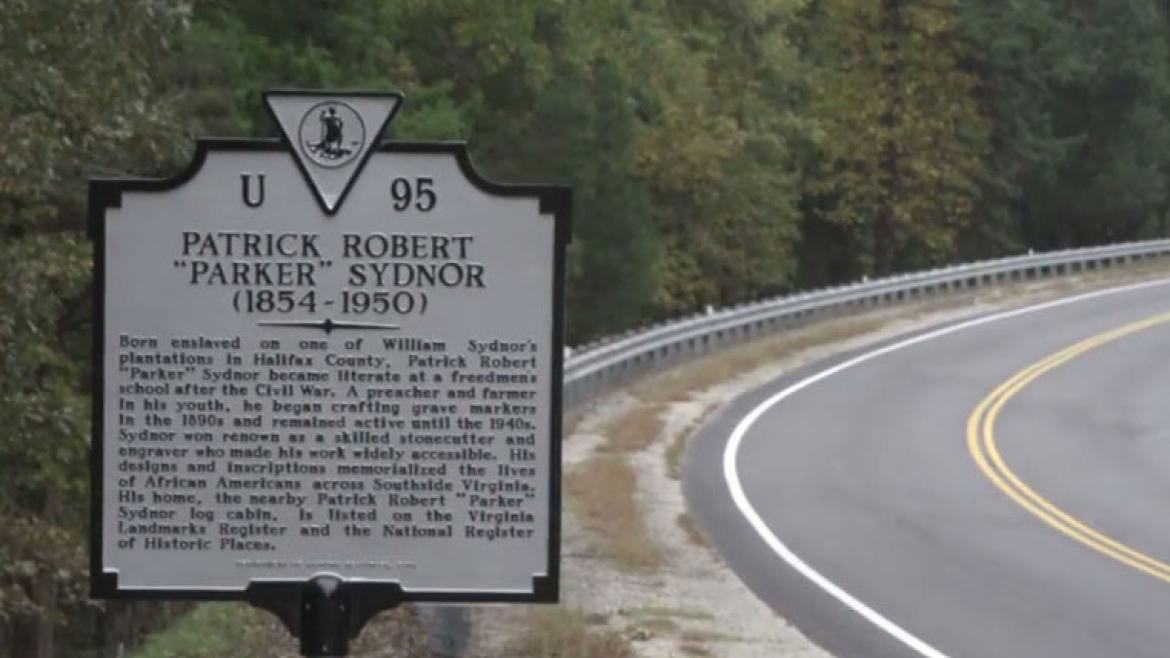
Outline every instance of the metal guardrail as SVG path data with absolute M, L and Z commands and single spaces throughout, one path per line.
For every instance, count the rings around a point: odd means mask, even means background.
M 733 344 L 804 324 L 816 319 L 953 291 L 992 286 L 1008 282 L 1044 278 L 1135 263 L 1149 259 L 1170 256 L 1170 240 L 1156 240 L 1008 257 L 877 279 L 784 296 L 695 315 L 586 345 L 574 351 L 565 363 L 563 400 L 566 407 L 574 406 L 631 377 Z

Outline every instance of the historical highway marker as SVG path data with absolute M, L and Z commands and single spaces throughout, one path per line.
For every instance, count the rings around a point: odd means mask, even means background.
M 96 251 L 92 551 L 92 590 L 97 597 L 246 599 L 279 613 L 310 655 L 344 655 L 346 641 L 373 612 L 406 600 L 458 602 L 554 601 L 558 592 L 562 278 L 571 196 L 566 187 L 494 185 L 474 172 L 463 143 L 379 142 L 403 99 L 398 94 L 271 92 L 265 99 L 283 140 L 201 140 L 189 169 L 173 180 L 101 180 L 90 182 L 90 228 Z

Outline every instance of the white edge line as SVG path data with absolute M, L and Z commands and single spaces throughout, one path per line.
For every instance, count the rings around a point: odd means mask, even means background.
M 787 387 L 763 401 L 742 418 L 731 433 L 723 455 L 723 473 L 732 499 L 739 511 L 773 552 L 792 568 L 844 605 L 917 653 L 928 658 L 948 658 L 946 654 L 933 647 L 878 612 L 830 580 L 807 563 L 778 538 L 762 519 L 745 494 L 736 466 L 738 450 L 747 432 L 760 417 L 775 405 L 803 389 L 840 372 L 890 353 L 944 336 L 994 322 L 1052 308 L 1100 297 L 1127 292 L 1170 283 L 1170 278 L 1156 281 L 1140 283 L 1097 291 L 977 318 L 908 338 L 865 353 L 814 374 Z

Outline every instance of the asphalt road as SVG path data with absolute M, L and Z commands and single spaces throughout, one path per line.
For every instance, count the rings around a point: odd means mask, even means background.
M 736 400 L 703 429 L 688 451 L 685 484 L 688 504 L 721 553 L 752 590 L 830 652 L 843 657 L 928 656 L 1020 658 L 1161 657 L 1170 655 L 1170 468 L 1170 314 L 1170 281 L 968 321 L 900 338 L 794 372 Z

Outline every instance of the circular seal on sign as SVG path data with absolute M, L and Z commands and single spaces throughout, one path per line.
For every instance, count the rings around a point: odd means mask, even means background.
M 361 151 L 366 139 L 366 132 L 364 124 L 359 113 L 346 103 L 339 101 L 325 101 L 315 105 L 306 112 L 301 121 L 298 133 L 299 145 L 308 160 L 319 166 L 330 168 L 340 167 L 354 160 Z

